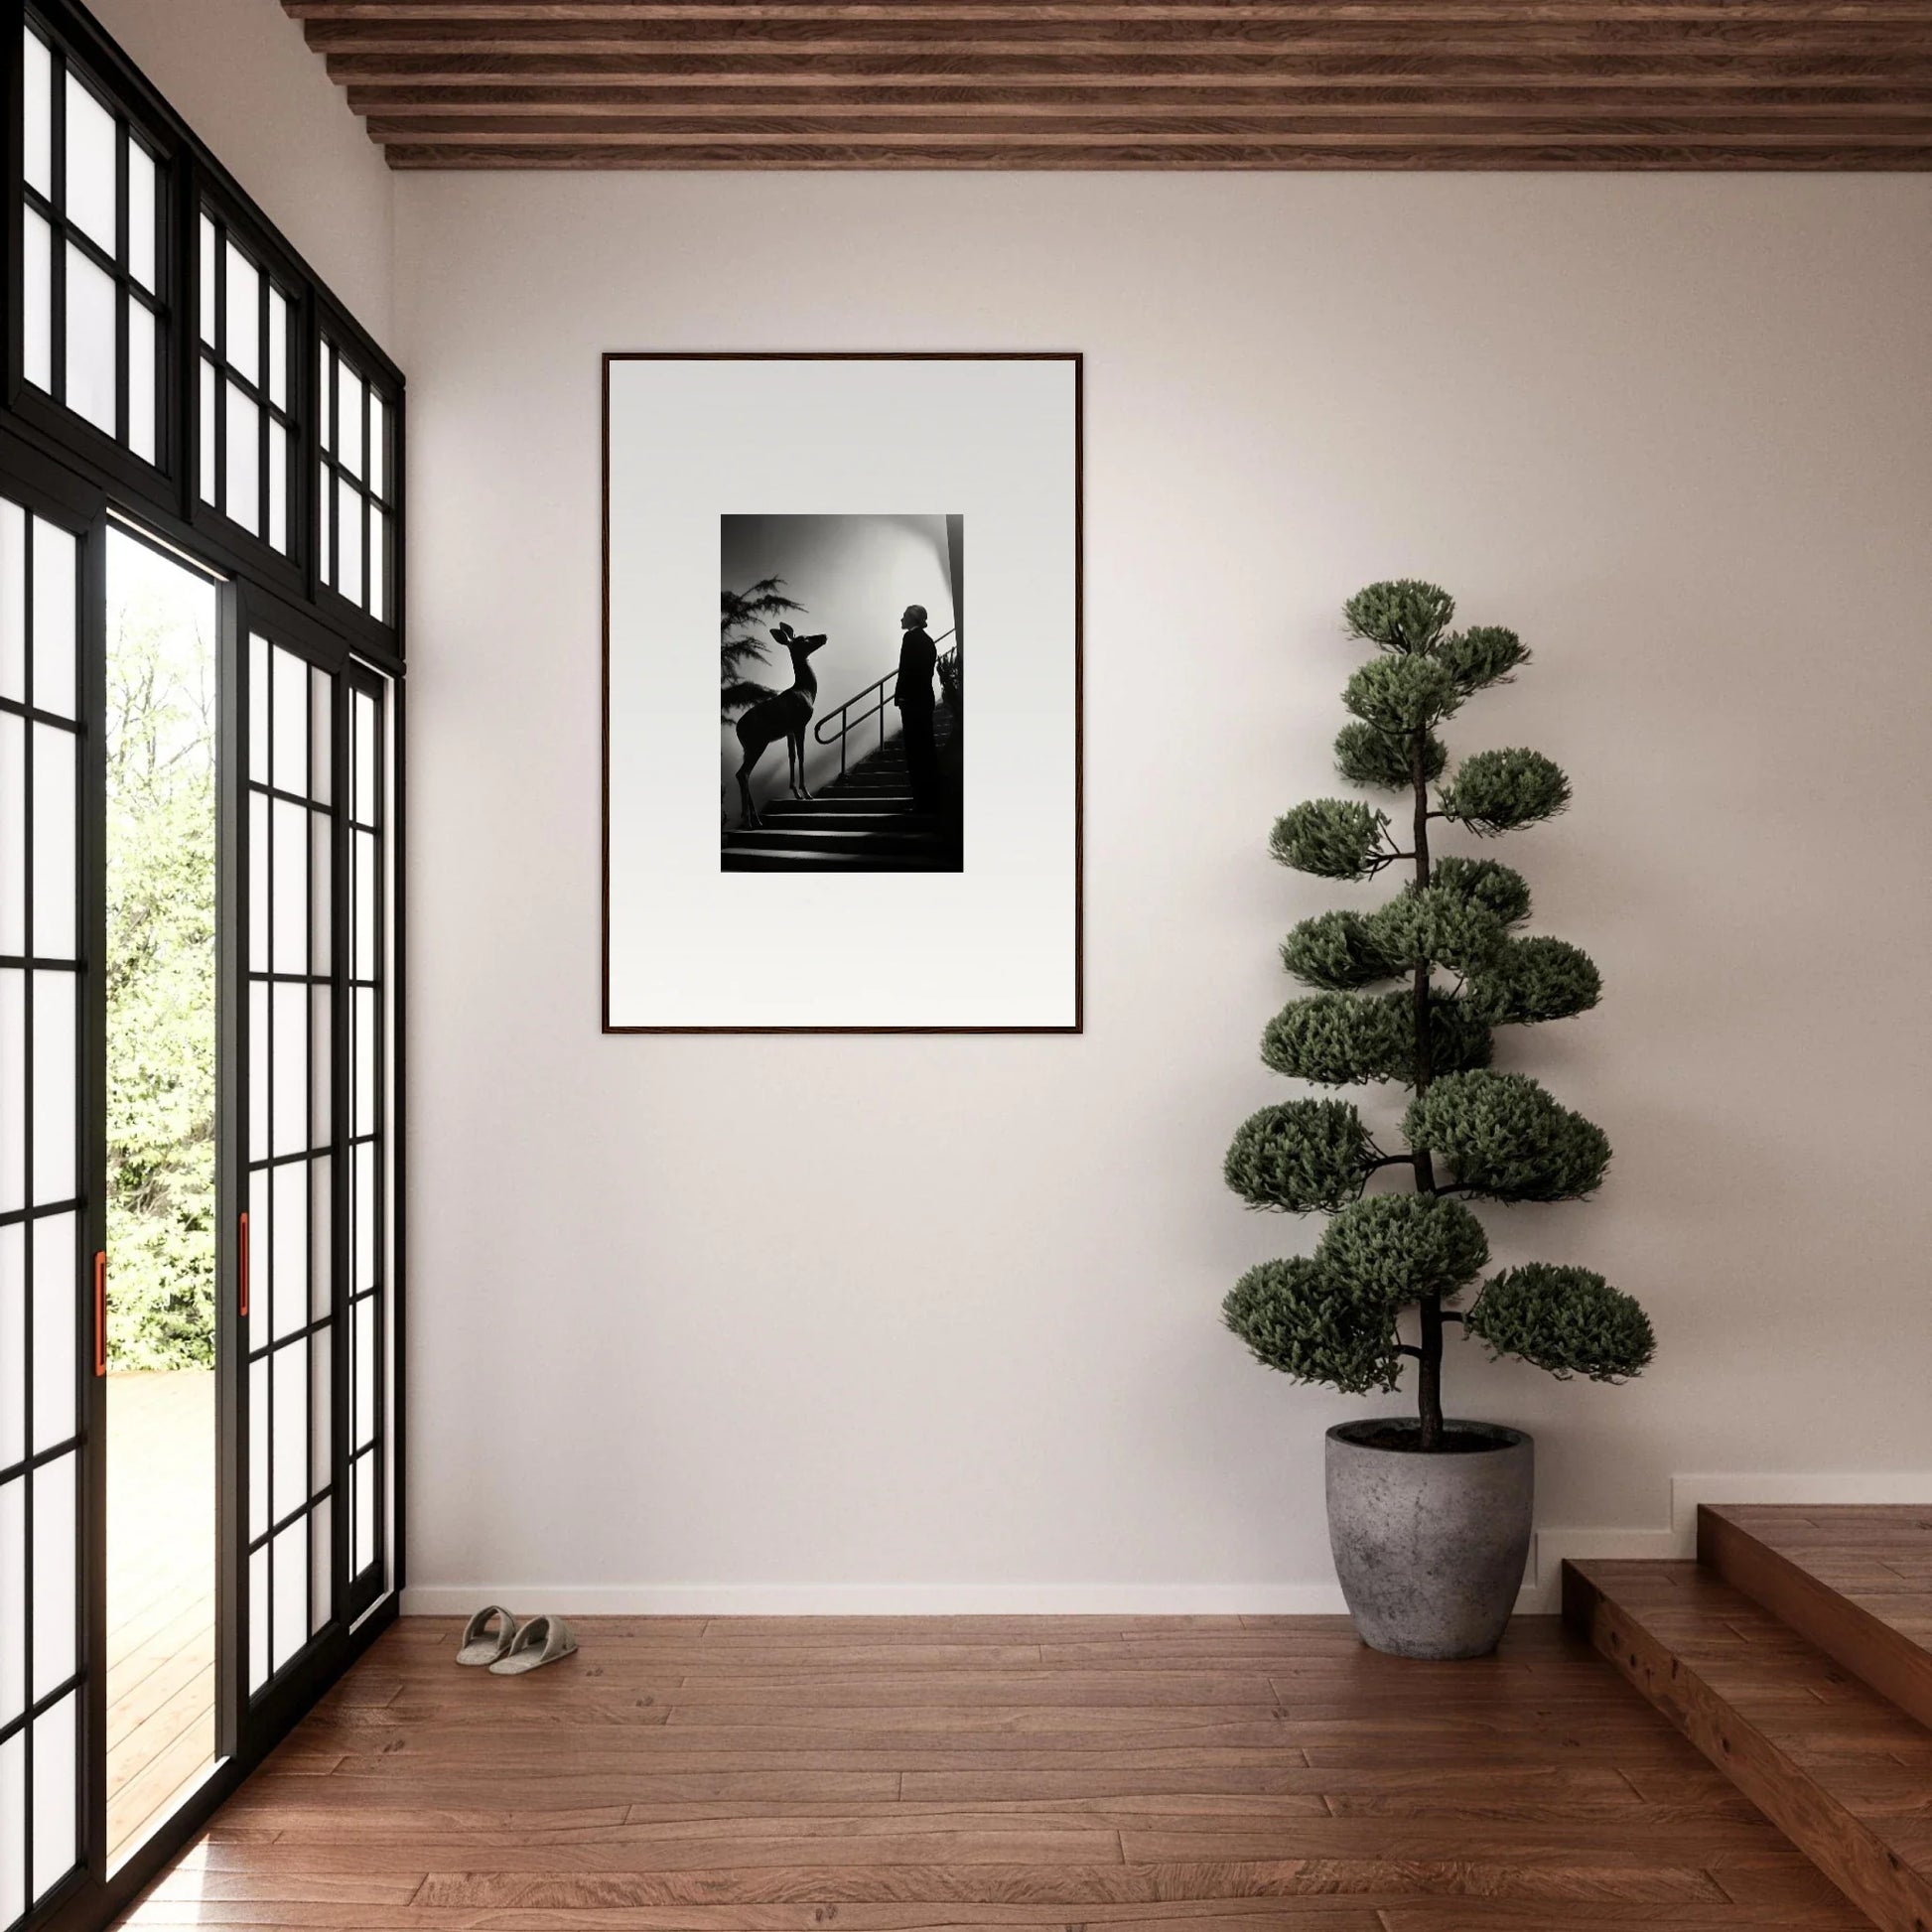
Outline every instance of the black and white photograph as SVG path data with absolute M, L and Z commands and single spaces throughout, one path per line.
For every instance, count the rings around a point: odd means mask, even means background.
M 624 352 L 605 356 L 604 1021 L 609 1032 L 1079 1032 L 1081 1025 L 1081 780 L 1080 358 L 1074 352 Z
M 727 514 L 721 518 L 720 700 L 723 775 L 721 870 L 730 873 L 787 873 L 832 879 L 873 872 L 958 872 L 962 865 L 965 802 L 963 515 L 911 514 Z

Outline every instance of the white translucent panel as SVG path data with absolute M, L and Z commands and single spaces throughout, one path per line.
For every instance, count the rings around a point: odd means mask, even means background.
M 356 980 L 369 981 L 376 977 L 377 900 L 376 897 L 377 869 L 376 836 L 372 833 L 358 831 L 352 835 L 354 903 L 353 914 L 355 927 L 351 974 Z
M 32 1189 L 35 1201 L 48 1204 L 73 1198 L 77 1192 L 75 1173 L 75 976 L 70 972 L 43 971 L 33 974 L 33 1033 L 34 1074 L 32 1100 L 33 1148 Z
M 323 1321 L 330 1315 L 333 1297 L 333 1165 L 331 1157 L 323 1155 L 310 1164 L 311 1187 L 310 1229 L 311 1233 L 311 1253 L 310 1270 L 311 1294 L 310 1318 Z
M 269 1568 L 269 1549 L 265 1546 L 250 1555 L 248 1563 L 248 1598 L 249 1662 L 248 1687 L 251 1694 L 261 1689 L 269 1677 L 269 1634 L 270 1600 L 268 1584 Z
M 333 820 L 327 813 L 314 812 L 310 814 L 312 835 L 310 939 L 311 945 L 311 972 L 320 976 L 332 972 L 333 939 L 332 898 L 333 891 L 332 844 Z
M 304 660 L 283 648 L 272 651 L 274 685 L 273 700 L 273 784 L 279 789 L 303 796 L 308 795 L 309 715 L 310 669 Z
M 32 1250 L 33 1385 L 32 1451 L 38 1455 L 76 1436 L 76 1382 L 79 1363 L 76 1321 L 79 1311 L 75 1214 L 69 1212 L 36 1221 L 33 1225 Z
M 272 901 L 269 886 L 272 851 L 269 833 L 270 801 L 264 793 L 251 790 L 248 797 L 249 842 L 249 971 L 260 974 L 269 970 L 269 941 Z
M 72 534 L 38 516 L 33 521 L 33 561 L 32 673 L 33 701 L 38 708 L 68 718 L 75 717 L 75 634 L 77 544 Z
M 272 1518 L 278 1522 L 309 1501 L 308 1469 L 310 1377 L 309 1346 L 298 1340 L 276 1350 L 271 1359 L 274 1393 L 272 1459 Z
M 248 986 L 249 1056 L 248 1065 L 248 1156 L 251 1161 L 265 1160 L 269 1152 L 269 1083 L 267 1054 L 269 1038 L 269 990 L 266 982 L 257 979 Z
M 278 1340 L 305 1325 L 309 1316 L 309 1188 L 306 1163 L 291 1162 L 273 1170 L 273 1333 Z
M 354 1053 L 353 1058 L 352 1132 L 358 1137 L 372 1135 L 377 1131 L 376 1102 L 379 1037 L 377 996 L 373 989 L 359 988 L 353 994 Z
M 319 412 L 318 423 L 320 446 L 327 453 L 334 448 L 334 375 L 335 359 L 333 347 L 326 340 L 319 344 Z
M 247 1272 L 248 1276 L 246 1351 L 252 1356 L 266 1347 L 269 1341 L 272 1295 L 271 1269 L 273 1257 L 272 1169 L 256 1168 L 248 1174 Z
M 32 944 L 37 958 L 71 959 L 75 956 L 75 909 L 78 891 L 76 872 L 76 741 L 73 733 L 61 727 L 36 723 L 32 732 L 33 769 L 33 846 Z
M 0 968 L 0 1213 L 18 1211 L 26 1201 L 25 1151 L 28 1095 L 25 1080 L 25 973 L 17 968 Z
M 338 461 L 342 468 L 356 478 L 360 478 L 363 470 L 363 385 L 359 374 L 345 361 L 339 364 L 340 397 L 338 415 Z
M 271 285 L 268 297 L 268 359 L 266 386 L 270 400 L 276 408 L 288 407 L 289 369 L 289 316 L 287 299 Z
M 374 700 L 365 694 L 357 692 L 353 700 L 354 728 L 354 818 L 360 823 L 373 826 L 376 821 L 377 774 L 376 763 L 376 708 Z
M 369 391 L 369 421 L 368 480 L 373 495 L 386 498 L 388 494 L 388 412 L 382 397 L 371 387 Z
M 260 319 L 261 277 L 254 263 L 230 240 L 225 246 L 225 359 L 229 366 L 251 384 L 260 382 Z
M 248 1431 L 249 1435 L 248 1480 L 249 1486 L 248 1535 L 251 1542 L 266 1534 L 269 1522 L 270 1488 L 269 1452 L 272 1422 L 270 1399 L 270 1362 L 266 1354 L 250 1362 L 248 1373 L 249 1407 Z M 259 1598 L 253 1609 L 262 1608 Z
M 69 1450 L 31 1473 L 32 1599 L 34 1630 L 31 1695 L 35 1702 L 46 1697 L 75 1672 L 77 1451 Z
M 336 580 L 334 537 L 335 500 L 331 473 L 325 463 L 318 466 L 317 511 L 318 519 L 318 565 L 321 582 L 332 587 Z
M 390 619 L 387 602 L 387 521 L 382 512 L 370 506 L 369 517 L 367 570 L 368 576 L 368 607 L 370 615 L 380 621 L 387 622 Z
M 219 309 L 217 293 L 217 266 L 220 245 L 213 222 L 205 212 L 200 218 L 198 258 L 200 301 L 199 333 L 202 342 L 211 348 L 216 346 Z
M 276 1536 L 273 1546 L 274 1593 L 273 1628 L 273 1665 L 278 1671 L 290 1662 L 308 1638 L 310 1598 L 308 1567 L 309 1528 L 306 1518 L 294 1522 Z
M 312 1005 L 312 1104 L 311 1146 L 326 1146 L 331 1139 L 333 1108 L 334 1070 L 332 1056 L 333 998 L 329 988 L 317 988 Z
M 67 247 L 66 374 L 64 400 L 69 408 L 111 437 L 118 434 L 116 379 L 116 319 L 117 293 L 112 278 L 71 242 Z
M 0 712 L 0 955 L 21 956 L 26 948 L 26 903 L 25 722 L 15 714 Z
M 269 708 L 271 691 L 270 644 L 261 633 L 251 633 L 249 643 L 249 744 L 248 776 L 253 783 L 267 784 L 270 773 L 270 753 Z
M 352 1449 L 361 1449 L 374 1440 L 376 1422 L 375 1392 L 376 1380 L 376 1302 L 372 1297 L 354 1303 L 352 1311 Z
M 345 477 L 337 481 L 337 568 L 335 588 L 350 603 L 360 605 L 363 598 L 361 499 L 352 483 Z
M 10 1467 L 25 1457 L 27 1372 L 25 1332 L 27 1291 L 25 1254 L 26 1234 L 22 1223 L 0 1226 L 0 1468 Z M 7 1722 L 8 1713 L 0 1708 L 0 1725 Z M 0 1631 L 10 1627 L 0 1614 Z
M 273 987 L 272 1152 L 278 1156 L 301 1152 L 307 1149 L 309 1018 L 307 985 L 278 983 Z M 258 1041 L 254 1050 L 259 1054 L 263 1043 Z
M 311 1539 L 311 1634 L 319 1633 L 330 1619 L 332 1612 L 332 1582 L 333 1552 L 332 1529 L 333 1514 L 331 1498 L 325 1497 L 317 1503 L 310 1517 Z
M 311 672 L 311 714 L 312 724 L 311 796 L 316 802 L 327 805 L 332 802 L 333 764 L 333 713 L 334 683 L 330 675 L 318 669 Z
M 217 377 L 213 365 L 205 360 L 200 363 L 200 421 L 198 463 L 200 496 L 203 501 L 218 507 L 220 500 L 216 414 Z
M 128 400 L 127 445 L 134 454 L 145 462 L 154 463 L 157 449 L 156 325 L 154 315 L 139 302 L 126 303 L 128 330 Z
M 118 128 L 114 118 L 74 74 L 69 72 L 66 93 L 66 154 L 65 212 L 111 257 L 117 253 L 117 172 Z
M 354 1176 L 353 1224 L 353 1267 L 350 1292 L 359 1294 L 375 1286 L 377 1202 L 375 1183 L 375 1150 L 372 1144 L 364 1143 L 353 1149 Z
M 0 497 L 0 696 L 22 702 L 26 699 L 27 661 L 26 589 L 27 513 L 17 504 Z
M 0 1924 L 12 1925 L 25 1914 L 27 1862 L 26 1783 L 27 1734 L 21 1730 L 0 1744 Z M 4 1518 L 4 1500 L 0 1500 L 0 1518 Z
M 52 238 L 50 228 L 42 217 L 30 210 L 23 217 L 23 371 L 25 378 L 45 392 L 53 392 L 52 363 Z
M 0 1726 L 13 1721 L 25 1707 L 25 1649 L 21 1640 L 26 1620 L 26 1477 L 23 1473 L 0 1486 L 0 1628 L 9 1633 L 0 1644 Z
M 127 145 L 128 169 L 128 267 L 135 280 L 150 293 L 156 291 L 158 164 L 139 142 L 130 138 Z
M 73 1691 L 33 1722 L 28 1733 L 32 1762 L 33 1810 L 30 1853 L 33 1891 L 37 1901 L 45 1898 L 73 1870 L 78 1855 L 76 1832 L 79 1695 Z
M 375 1454 L 371 1450 L 355 1462 L 352 1476 L 354 1531 L 352 1558 L 352 1573 L 360 1576 L 375 1562 Z
M 23 36 L 23 142 L 25 181 L 45 198 L 52 198 L 52 107 L 53 75 L 51 50 L 30 28 Z M 0 1912 L 0 1923 L 9 1922 L 6 1914 Z
M 272 803 L 273 830 L 271 884 L 273 897 L 272 952 L 275 972 L 305 974 L 308 966 L 309 858 L 310 854 L 309 811 L 304 805 L 277 796 Z
M 224 385 L 225 413 L 225 492 L 222 507 L 227 515 L 252 535 L 261 532 L 260 450 L 260 414 L 257 404 L 231 382 Z
M 267 541 L 279 552 L 287 554 L 290 548 L 288 525 L 290 455 L 287 432 L 281 422 L 271 419 L 268 426 L 268 516 Z

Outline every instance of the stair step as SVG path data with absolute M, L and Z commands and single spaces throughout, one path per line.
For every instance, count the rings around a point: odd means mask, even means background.
M 768 829 L 791 831 L 857 831 L 915 835 L 926 838 L 938 838 L 942 826 L 936 815 L 882 809 L 868 805 L 855 806 L 850 800 L 829 800 L 794 805 L 781 813 L 776 806 L 766 807 L 763 815 Z
M 1818 1507 L 1708 1505 L 1698 1511 L 1699 1560 L 1922 1725 L 1932 1728 L 1932 1506 Z
M 726 849 L 722 856 L 721 871 L 819 873 L 915 872 L 960 872 L 959 858 L 944 851 L 895 855 L 810 851 L 743 851 Z
M 798 827 L 794 822 L 730 833 L 725 849 L 739 851 L 820 851 L 875 854 L 930 852 L 941 844 L 937 830 L 890 830 L 865 828 L 863 821 L 839 821 L 831 828 Z
M 1932 1925 L 1932 1822 L 1925 1807 L 1932 1788 L 1932 1734 L 1732 1585 L 1695 1562 L 1565 1562 L 1564 1612 L 1573 1629 L 1587 1640 L 1689 1738 L 1883 1932 L 1923 1932 Z

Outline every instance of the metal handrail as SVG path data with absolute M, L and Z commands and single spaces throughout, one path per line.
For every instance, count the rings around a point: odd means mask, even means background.
M 884 721 L 889 700 L 887 686 L 896 687 L 898 672 L 895 668 L 814 723 L 814 737 L 817 743 L 829 744 L 837 737 L 840 753 L 840 776 L 845 776 L 847 768 L 846 742 L 851 733 L 876 715 L 879 720 L 879 744 L 882 749 L 886 742 Z M 877 703 L 854 719 L 847 716 L 854 706 L 860 705 L 877 693 Z M 937 665 L 957 666 L 958 648 L 939 654 Z M 955 633 L 950 628 L 932 641 L 936 644 Z M 829 729 L 837 721 L 836 733 Z

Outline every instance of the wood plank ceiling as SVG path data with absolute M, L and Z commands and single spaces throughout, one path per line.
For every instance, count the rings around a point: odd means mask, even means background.
M 1932 0 L 283 0 L 396 168 L 1916 170 L 1932 166 Z

